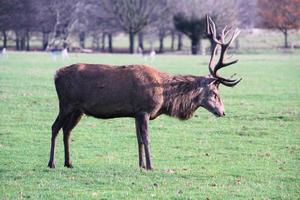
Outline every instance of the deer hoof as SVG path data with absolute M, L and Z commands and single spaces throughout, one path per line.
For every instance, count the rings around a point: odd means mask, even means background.
M 141 164 L 139 167 L 142 169 L 146 169 L 146 168 L 145 164 Z
M 64 166 L 68 168 L 73 168 L 73 165 L 70 163 L 65 163 Z
M 147 167 L 146 170 L 150 171 L 154 169 L 150 166 L 151 167 Z
M 55 163 L 53 162 L 49 162 L 48 165 L 48 167 L 52 169 L 55 168 Z
M 143 170 L 147 170 L 148 171 L 153 170 L 153 167 L 151 166 L 141 166 L 140 169 Z

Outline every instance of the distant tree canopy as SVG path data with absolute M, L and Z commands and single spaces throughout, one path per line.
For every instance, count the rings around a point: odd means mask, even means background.
M 299 28 L 299 0 L 221 0 L 223 1 L 214 0 L 103 0 L 0 0 L 0 38 L 3 47 L 11 46 L 13 41 L 16 50 L 30 50 L 30 43 L 33 37 L 41 41 L 42 45 L 39 47 L 34 47 L 45 50 L 47 47 L 54 48 L 61 48 L 65 47 L 76 48 L 84 49 L 87 38 L 92 42 L 92 48 L 104 51 L 113 52 L 113 39 L 116 34 L 121 33 L 126 33 L 129 37 L 129 52 L 133 53 L 136 47 L 134 43 L 136 34 L 138 37 L 138 45 L 143 47 L 143 40 L 148 41 L 152 49 L 155 42 L 159 42 L 159 52 L 164 52 L 164 38 L 171 35 L 171 51 L 175 50 L 174 46 L 176 38 L 178 38 L 178 51 L 182 46 L 181 38 L 184 33 L 191 41 L 191 53 L 197 54 L 201 45 L 201 40 L 204 36 L 205 26 L 204 20 L 205 13 L 213 16 L 217 26 L 221 29 L 227 24 L 247 28 L 252 28 L 255 26 L 256 10 L 258 10 L 262 27 L 278 29 L 284 33 L 287 47 L 287 42 L 288 30 L 296 28 Z M 109 46 L 106 50 L 106 42 Z
M 199 49 L 199 45 L 200 39 L 204 37 L 205 35 L 204 33 L 206 29 L 205 20 L 205 18 L 200 18 L 196 16 L 193 16 L 189 17 L 182 13 L 179 13 L 174 16 L 174 24 L 177 30 L 188 36 L 191 41 L 191 51 L 193 55 L 198 54 Z
M 258 0 L 258 6 L 259 10 L 258 13 L 260 17 L 261 26 L 264 27 L 271 29 L 277 29 L 281 31 L 284 35 L 284 46 L 286 49 L 289 45 L 288 44 L 288 31 L 292 29 L 296 29 L 300 28 L 300 0 Z

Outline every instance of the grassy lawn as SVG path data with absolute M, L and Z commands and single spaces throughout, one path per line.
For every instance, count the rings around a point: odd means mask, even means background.
M 164 116 L 150 122 L 153 162 L 155 170 L 150 172 L 140 171 L 138 167 L 137 146 L 135 134 L 134 120 L 129 118 L 101 120 L 85 116 L 74 130 L 72 136 L 71 153 L 74 169 L 63 168 L 63 150 L 62 133 L 57 140 L 56 169 L 47 169 L 51 135 L 50 128 L 58 112 L 58 102 L 53 82 L 53 76 L 56 69 L 67 64 L 79 62 L 120 64 L 135 63 L 146 63 L 143 59 L 135 55 L 83 54 L 71 54 L 71 61 L 53 61 L 47 53 L 12 53 L 6 58 L 0 58 L 0 109 L 1 113 L 0 130 L 0 199 L 211 199 L 300 199 L 300 60 L 299 51 L 292 54 L 273 53 L 250 55 L 238 55 L 239 63 L 223 71 L 224 76 L 236 72 L 245 79 L 235 88 L 221 87 L 221 94 L 226 108 L 226 118 L 217 118 L 203 109 L 198 110 L 195 117 L 188 121 L 182 121 Z M 185 74 L 204 75 L 208 73 L 208 56 L 183 56 L 161 55 L 151 64 L 160 70 L 175 74 Z

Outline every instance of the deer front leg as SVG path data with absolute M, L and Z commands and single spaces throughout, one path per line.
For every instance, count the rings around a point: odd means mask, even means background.
M 141 137 L 142 143 L 144 147 L 146 162 L 146 169 L 148 170 L 152 170 L 151 158 L 150 145 L 150 140 L 148 128 L 149 120 L 149 115 L 146 113 L 141 113 L 136 116 L 136 120 L 139 128 L 139 132 Z
M 137 119 L 137 117 L 135 121 L 136 123 L 136 131 L 138 146 L 139 162 L 139 167 L 141 168 L 145 168 L 144 155 L 144 147 L 140 131 L 139 123 Z

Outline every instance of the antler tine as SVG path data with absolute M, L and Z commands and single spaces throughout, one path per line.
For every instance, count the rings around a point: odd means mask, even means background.
M 224 36 L 225 39 L 229 33 L 232 32 L 232 27 L 230 27 L 226 32 Z M 227 28 L 227 27 L 226 26 L 226 28 Z
M 233 35 L 229 41 L 225 44 L 222 44 L 221 47 L 221 51 L 219 60 L 214 69 L 213 72 L 216 78 L 217 78 L 221 81 L 230 82 L 235 82 L 236 80 L 227 79 L 220 76 L 220 75 L 216 72 L 220 69 L 233 64 L 238 62 L 238 59 L 232 61 L 227 63 L 224 63 L 224 57 L 226 53 L 227 49 L 232 41 L 233 41 L 234 35 Z
M 243 79 L 241 77 L 239 80 L 235 80 L 235 82 L 229 82 L 223 81 L 219 83 L 221 83 L 226 86 L 231 87 L 235 86 L 236 85 Z
M 221 42 L 224 43 L 225 42 L 225 38 L 228 33 L 230 30 L 228 31 L 226 31 L 227 27 L 227 24 L 222 31 L 221 36 Z
M 216 77 L 215 74 L 214 69 L 213 65 L 214 67 L 214 58 L 216 54 L 217 46 L 217 44 L 215 44 L 214 48 L 211 54 L 211 57 L 209 63 L 209 70 L 210 74 L 214 77 Z
M 216 53 L 218 43 L 219 44 L 221 44 L 221 42 L 217 40 L 216 35 L 216 30 L 215 25 L 211 18 L 207 15 L 206 14 L 207 31 L 207 37 L 211 40 L 213 47 L 213 49 L 211 53 L 211 57 L 209 63 L 209 71 L 212 76 L 215 77 L 214 68 L 214 60 Z
M 237 28 L 234 33 L 232 35 L 230 39 L 227 43 L 220 45 L 222 46 L 221 51 L 221 53 L 219 61 L 217 65 L 214 70 L 216 74 L 217 70 L 218 70 L 222 68 L 238 62 L 238 59 L 232 61 L 227 63 L 224 63 L 224 56 L 227 50 L 227 49 L 233 40 L 237 37 L 240 32 Z M 224 31 L 226 27 L 222 30 Z M 229 30 L 226 34 L 224 35 L 228 34 Z M 227 81 L 229 80 L 231 79 L 227 79 Z M 225 42 L 225 37 L 224 40 Z M 222 33 L 223 35 L 223 32 Z
M 206 28 L 207 34 L 208 36 L 212 34 L 211 31 L 209 20 L 209 17 L 207 13 L 206 18 Z
M 221 51 L 220 58 L 218 63 L 214 69 L 214 73 L 223 81 L 230 82 L 235 82 L 236 80 L 227 79 L 220 77 L 217 73 L 218 70 L 224 67 L 234 64 L 238 62 L 238 59 L 232 61 L 227 63 L 224 63 L 224 56 L 227 50 L 227 49 L 233 40 L 237 37 L 240 32 L 237 28 L 234 33 L 232 35 L 229 41 L 225 44 L 221 45 L 222 46 Z M 225 26 L 224 30 L 226 28 Z M 224 39 L 225 41 L 225 38 Z
M 207 36 L 216 43 L 218 44 L 222 44 L 221 43 L 216 37 L 216 28 L 215 24 L 211 18 L 207 15 L 206 14 L 207 32 Z
M 211 58 L 209 64 L 209 70 L 212 76 L 218 80 L 221 83 L 227 86 L 232 87 L 239 83 L 242 79 L 236 80 L 238 79 L 227 79 L 220 76 L 217 72 L 218 70 L 222 68 L 233 64 L 237 62 L 238 62 L 238 60 L 234 60 L 230 62 L 226 63 L 224 63 L 224 57 L 229 46 L 232 42 L 238 35 L 241 32 L 237 29 L 233 32 L 228 42 L 224 41 L 226 40 L 226 36 L 231 32 L 232 32 L 232 29 L 227 30 L 227 26 L 225 26 L 221 33 L 220 38 L 220 40 L 217 39 L 216 34 L 216 28 L 215 24 L 211 18 L 207 15 L 207 33 L 209 38 L 211 39 L 213 47 L 214 48 L 211 54 Z M 215 57 L 218 44 L 221 46 L 221 50 L 219 59 L 216 65 L 215 65 L 214 61 L 214 57 Z
M 236 29 L 235 30 L 230 39 L 226 44 L 228 47 L 230 45 L 233 40 L 235 40 L 235 38 L 239 35 L 240 31 L 241 30 Z

